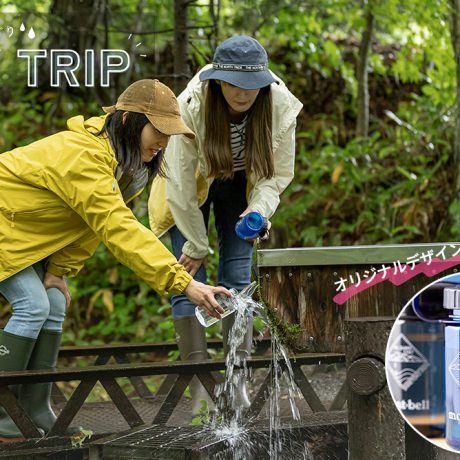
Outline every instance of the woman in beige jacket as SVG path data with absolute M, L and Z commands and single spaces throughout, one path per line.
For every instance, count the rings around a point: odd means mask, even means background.
M 279 196 L 291 181 L 294 174 L 295 136 L 296 118 L 303 105 L 289 91 L 281 80 L 267 69 L 267 53 L 255 39 L 245 36 L 237 36 L 224 41 L 216 50 L 213 62 L 192 79 L 178 99 L 184 121 L 196 135 L 195 139 L 188 139 L 183 136 L 171 139 L 165 154 L 167 179 L 157 177 L 153 183 L 149 203 L 149 216 L 152 229 L 159 237 L 169 230 L 175 255 L 192 276 L 202 281 L 206 280 L 206 266 L 209 243 L 207 233 L 209 213 L 212 204 L 219 241 L 218 285 L 240 290 L 249 284 L 253 242 L 239 239 L 233 230 L 239 218 L 252 211 L 256 211 L 269 219 L 279 205 Z M 194 316 L 194 305 L 183 295 L 172 297 L 173 316 L 182 359 L 207 359 L 205 332 Z M 192 413 L 199 413 L 199 400 L 205 396 L 199 382 L 195 381 L 191 387 L 193 400 Z M 252 322 L 250 321 L 244 343 L 239 348 L 239 359 L 249 357 L 252 340 Z M 244 379 L 241 375 L 234 404 L 249 406 Z M 224 349 L 228 350 L 228 334 L 233 320 L 231 316 L 223 321 Z

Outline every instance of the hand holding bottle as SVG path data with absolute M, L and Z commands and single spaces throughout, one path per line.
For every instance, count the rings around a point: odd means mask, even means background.
M 258 239 L 264 241 L 268 239 L 271 225 L 270 221 L 258 212 L 254 211 L 250 208 L 248 208 L 239 216 L 240 218 L 235 226 L 235 232 L 240 238 L 251 241 Z
M 235 289 L 229 289 L 233 297 L 227 297 L 221 294 L 216 295 L 216 300 L 222 308 L 223 310 L 221 317 L 213 316 L 211 315 L 201 307 L 197 306 L 195 310 L 195 314 L 199 322 L 205 327 L 207 327 L 215 323 L 219 320 L 231 314 L 235 313 L 238 308 L 238 303 L 244 301 L 247 314 L 252 315 L 253 310 L 250 304 L 252 299 L 251 299 L 257 287 L 257 282 L 254 281 L 239 292 Z
M 224 309 L 219 304 L 215 297 L 217 295 L 221 295 L 225 297 L 231 297 L 232 293 L 224 287 L 214 287 L 197 281 L 192 279 L 186 288 L 183 293 L 187 296 L 192 303 L 201 307 L 212 317 L 219 319 L 221 318 L 221 314 L 224 313 Z

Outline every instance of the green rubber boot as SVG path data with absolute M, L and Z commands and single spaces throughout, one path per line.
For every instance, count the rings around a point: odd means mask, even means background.
M 234 401 L 233 401 L 235 408 L 249 408 L 251 404 L 247 393 L 246 380 L 239 370 L 235 370 L 233 375 L 237 377 L 237 384 L 234 390 Z M 241 343 L 236 351 L 236 355 L 243 361 L 250 357 L 252 347 L 253 331 L 253 318 L 249 316 L 247 328 L 242 344 Z M 233 326 L 235 319 L 235 314 L 225 317 L 222 321 L 222 329 L 224 353 L 226 357 L 230 349 L 230 345 L 228 343 L 229 334 Z
M 19 392 L 19 401 L 36 425 L 47 433 L 53 426 L 57 418 L 51 406 L 51 398 L 52 382 L 22 385 Z M 55 369 L 56 365 L 62 333 L 42 329 L 38 337 L 27 367 L 28 370 L 50 370 Z M 66 430 L 66 435 L 72 435 L 81 432 L 81 427 L 76 428 L 70 427 Z
M 176 338 L 180 352 L 181 360 L 188 361 L 198 361 L 207 359 L 207 346 L 205 332 L 205 328 L 200 324 L 195 316 L 187 316 L 173 319 L 176 333 Z M 216 410 L 215 405 L 204 387 L 195 375 L 190 382 L 189 387 L 192 398 L 192 405 L 191 412 L 193 417 L 200 415 L 201 409 L 201 402 L 203 399 L 207 403 L 209 412 L 213 412 Z
M 36 341 L 30 338 L 16 335 L 0 330 L 0 371 L 14 371 L 27 369 L 26 368 Z M 7 441 L 16 441 L 24 440 L 24 436 L 3 407 L 0 407 L 0 440 Z M 11 385 L 9 387 L 17 397 L 20 390 L 20 385 Z

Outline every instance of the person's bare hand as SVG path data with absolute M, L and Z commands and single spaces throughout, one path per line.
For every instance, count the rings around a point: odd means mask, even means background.
M 56 288 L 61 291 L 64 296 L 66 300 L 66 308 L 68 308 L 70 304 L 71 300 L 70 292 L 68 288 L 67 284 L 64 278 L 52 274 L 46 271 L 43 283 L 45 289 Z
M 192 279 L 184 291 L 184 293 L 192 303 L 205 309 L 210 316 L 220 319 L 224 310 L 215 299 L 215 295 L 219 294 L 223 294 L 228 297 L 232 297 L 232 293 L 224 287 L 214 287 L 197 281 Z
M 195 259 L 188 256 L 184 254 L 183 253 L 178 261 L 178 262 L 183 265 L 187 272 L 193 277 L 197 272 L 201 266 L 202 265 L 207 266 L 207 256 L 203 258 L 199 259 Z

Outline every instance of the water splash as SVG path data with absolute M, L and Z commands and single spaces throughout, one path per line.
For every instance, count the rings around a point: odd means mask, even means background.
M 225 440 L 226 444 L 231 446 L 233 460 L 245 460 L 258 455 L 262 452 L 268 454 L 270 459 L 277 460 L 285 457 L 287 449 L 295 451 L 298 459 L 300 454 L 304 460 L 312 458 L 308 448 L 301 442 L 289 439 L 281 433 L 281 398 L 282 388 L 286 388 L 293 421 L 300 421 L 300 414 L 296 402 L 296 398 L 302 399 L 300 391 L 295 383 L 293 370 L 286 350 L 281 344 L 273 330 L 271 347 L 272 355 L 272 362 L 269 369 L 270 383 L 267 396 L 268 420 L 269 424 L 268 429 L 262 430 L 256 427 L 255 417 L 248 417 L 244 409 L 239 402 L 238 389 L 242 382 L 248 380 L 248 372 L 246 361 L 238 351 L 244 340 L 248 325 L 248 312 L 253 312 L 258 314 L 265 326 L 270 327 L 263 305 L 247 297 L 237 297 L 234 318 L 234 324 L 229 335 L 229 351 L 226 358 L 226 368 L 225 383 L 216 387 L 216 395 L 218 412 L 213 416 L 208 430 L 219 440 Z M 229 458 L 227 453 L 221 455 L 227 455 L 221 458 Z
M 229 334 L 229 351 L 226 358 L 226 377 L 224 383 L 216 387 L 217 412 L 211 414 L 211 419 L 206 425 L 194 426 L 192 430 L 182 432 L 176 428 L 172 429 L 175 435 L 161 444 L 160 448 L 172 448 L 179 443 L 193 443 L 193 439 L 200 438 L 200 449 L 211 449 L 213 455 L 199 458 L 212 458 L 212 460 L 244 460 L 268 458 L 272 460 L 292 459 L 301 460 L 313 460 L 313 455 L 304 438 L 294 426 L 286 424 L 285 419 L 281 422 L 281 394 L 283 388 L 287 388 L 287 397 L 289 401 L 293 422 L 300 421 L 300 415 L 295 398 L 301 398 L 301 394 L 294 380 L 294 375 L 288 354 L 276 336 L 276 332 L 272 330 L 272 361 L 269 370 L 269 388 L 266 396 L 268 415 L 268 426 L 247 413 L 240 403 L 238 388 L 242 380 L 247 381 L 248 375 L 246 361 L 238 351 L 245 338 L 248 325 L 248 313 L 256 312 L 268 328 L 269 322 L 262 305 L 249 298 L 236 296 L 234 324 Z

